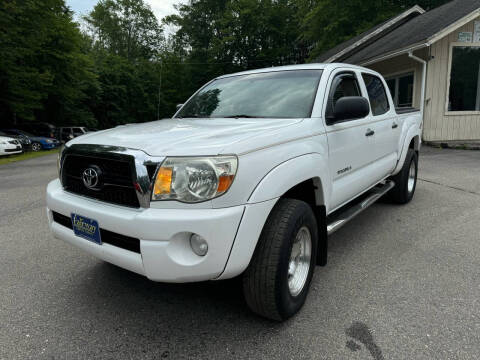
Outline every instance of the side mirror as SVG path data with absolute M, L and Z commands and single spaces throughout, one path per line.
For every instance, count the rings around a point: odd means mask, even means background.
M 354 97 L 344 97 L 339 99 L 336 103 L 334 109 L 334 119 L 332 119 L 332 123 L 344 120 L 351 119 L 360 119 L 366 117 L 370 112 L 370 106 L 368 100 L 363 97 L 358 96 Z
M 185 104 L 178 104 L 177 103 L 176 108 L 177 111 L 181 109 L 180 108 Z

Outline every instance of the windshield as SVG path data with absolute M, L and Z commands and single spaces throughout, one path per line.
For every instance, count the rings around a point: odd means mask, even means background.
M 316 93 L 322 72 L 321 70 L 296 70 L 234 76 L 215 80 L 204 87 L 188 102 L 184 106 L 181 111 L 177 114 L 176 118 L 286 118 L 301 118 L 310 117 Z

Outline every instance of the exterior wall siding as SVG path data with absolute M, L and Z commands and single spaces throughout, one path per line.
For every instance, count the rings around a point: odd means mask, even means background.
M 451 57 L 451 47 L 452 43 L 458 43 L 458 36 L 459 32 L 474 32 L 474 21 L 473 21 L 456 30 L 447 36 L 433 44 L 430 49 L 430 54 L 434 58 L 428 62 L 427 78 L 426 103 L 424 121 L 424 140 L 429 141 L 468 140 L 480 140 L 480 113 L 475 113 L 471 112 L 463 114 L 455 113 L 450 115 L 447 111 L 447 98 L 449 82 L 449 73 Z M 476 43 L 479 47 L 480 43 Z

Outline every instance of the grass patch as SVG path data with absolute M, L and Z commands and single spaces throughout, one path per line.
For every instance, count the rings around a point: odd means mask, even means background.
M 40 157 L 47 155 L 58 153 L 59 149 L 58 147 L 57 149 L 35 152 L 28 152 L 16 155 L 5 155 L 0 157 L 0 165 L 30 159 Z

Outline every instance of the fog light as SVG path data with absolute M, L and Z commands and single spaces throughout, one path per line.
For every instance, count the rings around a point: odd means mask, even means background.
M 205 239 L 201 237 L 202 236 L 196 234 L 192 234 L 190 238 L 190 244 L 193 251 L 199 256 L 204 256 L 207 254 L 208 250 L 208 245 Z

